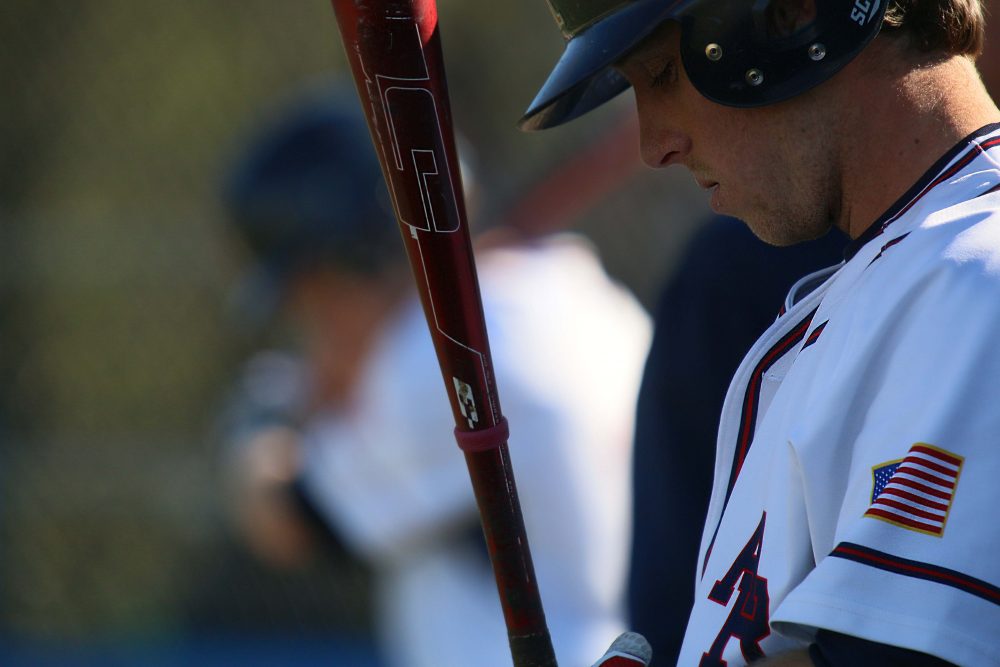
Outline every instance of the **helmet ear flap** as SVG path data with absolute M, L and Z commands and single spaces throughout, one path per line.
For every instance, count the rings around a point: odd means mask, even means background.
M 826 81 L 853 59 L 879 33 L 887 0 L 856 0 L 851 4 L 836 0 L 755 0 L 749 3 L 740 3 L 729 0 L 706 0 L 691 8 L 681 20 L 681 56 L 691 83 L 707 98 L 727 106 L 754 107 L 775 103 L 798 95 Z

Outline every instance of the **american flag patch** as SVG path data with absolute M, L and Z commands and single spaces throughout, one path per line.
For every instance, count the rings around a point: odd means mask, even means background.
M 870 507 L 864 515 L 915 531 L 938 536 L 942 536 L 955 492 L 964 459 L 956 454 L 922 443 L 918 443 L 912 446 L 904 459 L 885 463 L 873 468 L 873 488 Z

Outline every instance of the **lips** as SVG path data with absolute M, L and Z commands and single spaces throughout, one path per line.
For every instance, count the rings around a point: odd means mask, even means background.
M 699 186 L 704 190 L 710 193 L 710 206 L 714 212 L 720 212 L 719 192 L 720 186 L 719 182 L 701 177 L 696 177 L 696 180 Z

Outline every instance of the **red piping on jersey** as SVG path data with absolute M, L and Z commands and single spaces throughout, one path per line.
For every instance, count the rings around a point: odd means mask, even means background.
M 936 186 L 955 175 L 975 158 L 990 149 L 1000 145 L 1000 137 L 989 138 L 981 144 L 977 143 L 978 137 L 1000 130 L 1000 123 L 994 123 L 981 128 L 961 141 L 944 155 L 903 195 L 877 219 L 857 238 L 850 242 L 845 250 L 845 259 L 849 260 L 865 245 L 883 233 L 889 225 L 909 210 L 921 199 Z M 954 161 L 951 167 L 947 166 Z
M 816 312 L 815 308 L 790 331 L 781 338 L 764 356 L 754 368 L 746 391 L 741 415 L 739 440 L 720 518 L 704 558 L 702 569 L 703 574 L 716 539 L 723 514 L 752 442 L 754 432 L 760 389 L 764 373 L 783 355 L 802 340 Z
M 727 491 L 727 501 L 738 476 L 749 450 L 755 429 L 756 415 L 759 402 L 759 394 L 764 373 L 782 356 L 792 347 L 801 341 L 809 327 L 816 310 L 814 309 L 797 326 L 774 345 L 755 367 L 746 391 L 741 419 L 740 435 L 732 473 L 730 479 Z
M 909 232 L 907 232 L 898 237 L 895 238 L 884 244 L 877 254 L 872 259 L 869 263 L 869 266 L 877 260 L 882 257 L 884 252 L 888 249 L 904 240 L 909 234 Z
M 860 545 L 845 542 L 839 544 L 830 555 L 898 574 L 926 580 L 949 586 L 969 593 L 1000 606 L 1000 588 L 987 582 L 956 571 L 926 563 L 906 559 Z
M 953 177 L 977 157 L 990 149 L 1000 145 L 1000 137 L 996 137 L 979 144 L 972 141 L 970 150 L 950 168 L 930 183 L 913 199 L 894 215 L 882 224 L 881 231 L 885 231 L 888 226 L 907 212 L 921 199 L 933 189 L 945 181 Z
M 827 320 L 819 325 L 810 333 L 802 347 L 803 350 L 814 344 L 818 339 L 824 330 L 827 325 L 829 321 Z

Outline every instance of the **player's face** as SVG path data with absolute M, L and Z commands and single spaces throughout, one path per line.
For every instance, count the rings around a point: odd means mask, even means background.
M 679 25 L 668 21 L 617 66 L 633 86 L 640 123 L 641 150 L 644 161 L 654 169 L 678 163 L 688 168 L 702 187 L 710 192 L 712 210 L 744 220 L 759 238 L 779 246 L 819 237 L 836 221 L 835 163 L 832 158 L 831 120 L 818 102 L 802 101 L 808 94 L 792 101 L 754 109 L 739 109 L 716 104 L 701 96 L 686 77 L 679 53 Z

